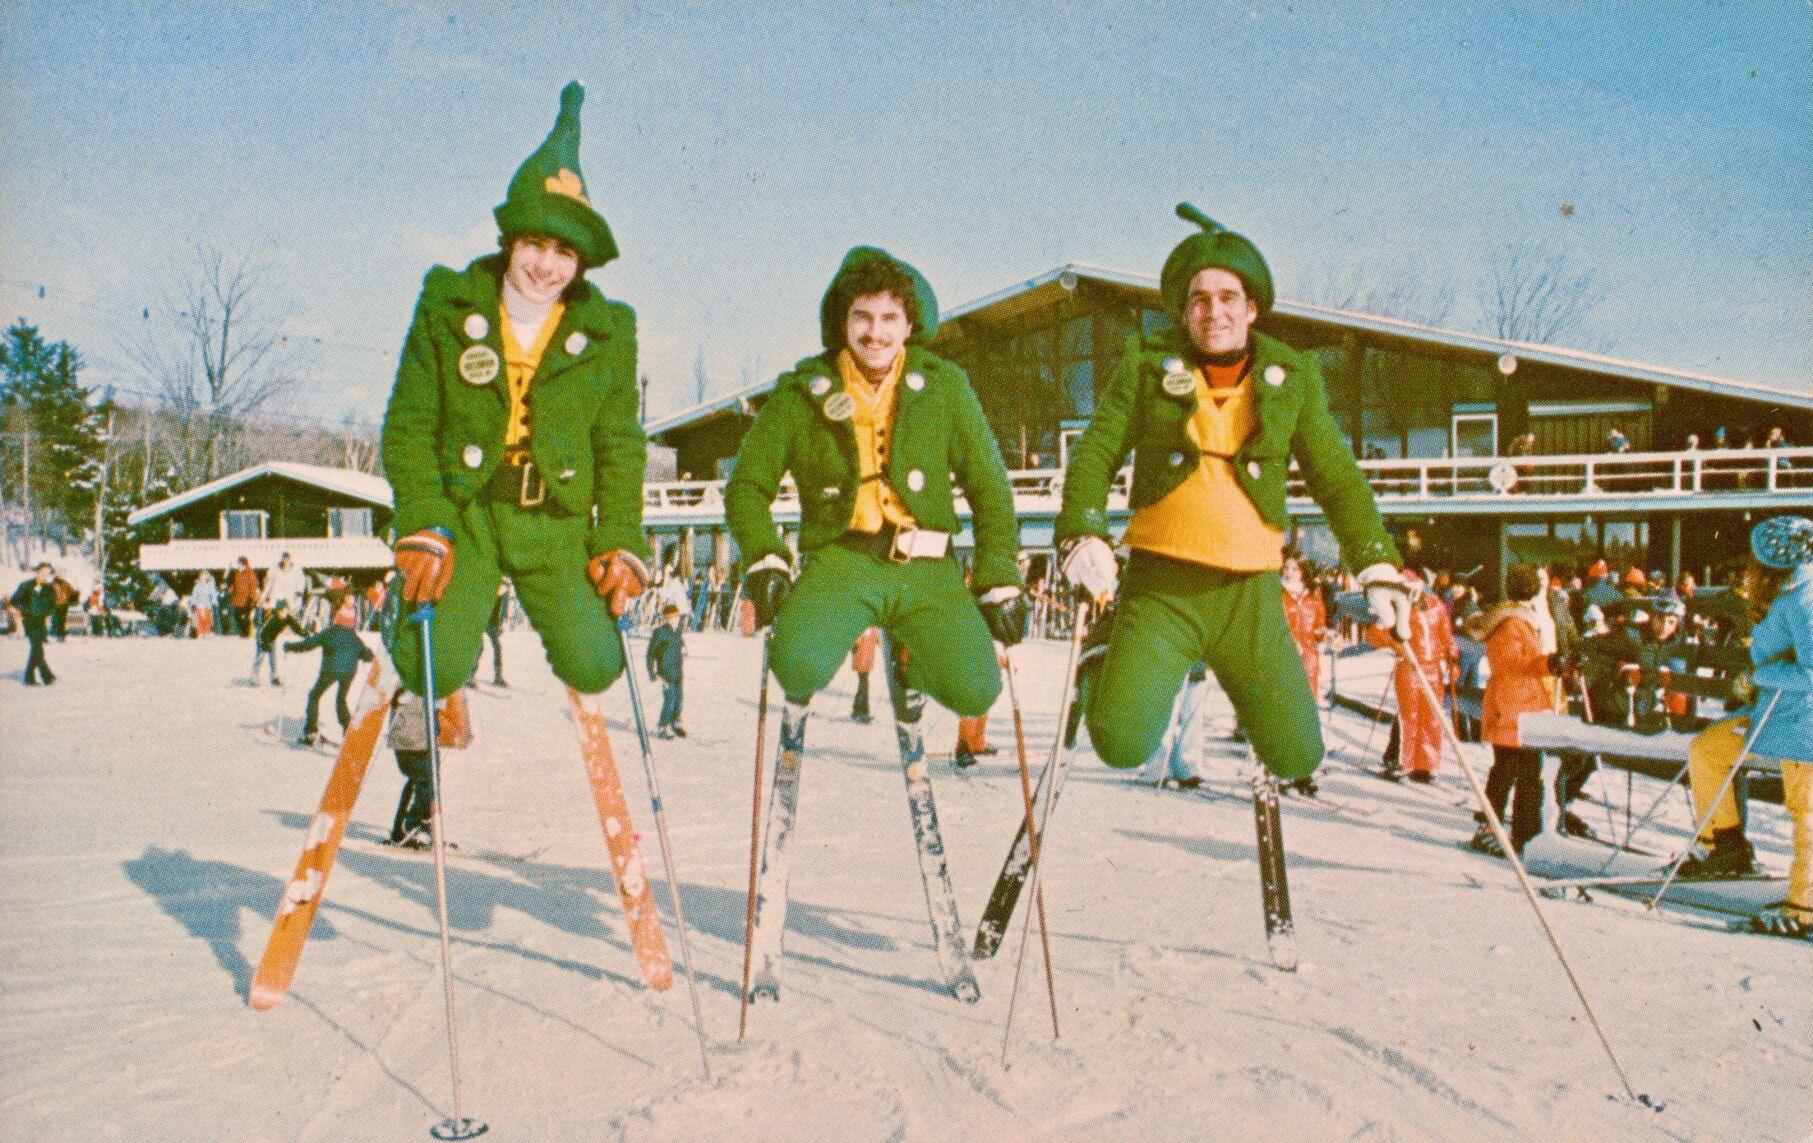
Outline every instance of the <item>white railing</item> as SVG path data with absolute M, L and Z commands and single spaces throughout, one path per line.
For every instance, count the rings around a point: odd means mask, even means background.
M 1374 460 L 1360 463 L 1379 502 L 1395 506 L 1424 501 L 1529 503 L 1531 498 L 1612 500 L 1673 497 L 1765 496 L 1813 502 L 1813 447 L 1571 455 L 1511 458 Z M 703 521 L 723 518 L 722 481 L 651 482 L 645 486 L 645 515 L 654 523 L 678 517 Z M 1021 515 L 1055 514 L 1062 500 L 1063 472 L 1059 468 L 1010 471 L 1017 509 Z M 1132 472 L 1130 466 L 1119 473 L 1109 496 L 1109 510 L 1124 509 Z M 786 482 L 774 504 L 776 516 L 797 517 L 797 490 Z M 1286 491 L 1292 502 L 1309 504 L 1308 489 L 1294 467 Z M 959 514 L 967 514 L 967 507 L 958 499 Z
M 145 571 L 194 570 L 205 568 L 231 568 L 244 555 L 256 569 L 275 567 L 283 553 L 288 552 L 296 565 L 306 568 L 366 569 L 392 566 L 391 548 L 381 539 L 372 537 L 294 537 L 258 539 L 180 539 L 161 544 L 141 544 L 139 564 Z

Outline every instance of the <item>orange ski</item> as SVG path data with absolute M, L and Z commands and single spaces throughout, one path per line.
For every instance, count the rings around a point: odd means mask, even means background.
M 273 930 L 250 987 L 249 1004 L 254 1010 L 268 1010 L 280 1004 L 289 990 L 352 811 L 386 720 L 394 682 L 384 677 L 382 660 L 374 665 L 343 742 L 318 811 L 310 825 L 301 856 L 279 902 Z
M 569 687 L 568 694 L 579 730 L 584 761 L 611 858 L 612 870 L 627 920 L 632 949 L 647 984 L 656 991 L 664 991 L 674 984 L 671 960 L 631 820 L 605 722 L 595 695 L 589 700 Z

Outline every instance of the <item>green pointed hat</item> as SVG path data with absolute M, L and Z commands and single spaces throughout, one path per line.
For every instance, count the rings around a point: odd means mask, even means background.
M 614 259 L 619 252 L 607 223 L 591 206 L 579 168 L 580 110 L 585 95 L 582 86 L 574 80 L 561 91 L 560 108 L 552 131 L 538 149 L 528 157 L 511 180 L 505 202 L 493 211 L 498 225 L 505 237 L 525 233 L 545 234 L 567 243 L 578 253 L 586 269 L 600 266 Z
M 875 247 L 857 246 L 847 253 L 821 302 L 821 337 L 826 349 L 834 351 L 844 349 L 847 312 L 855 298 L 884 290 L 896 293 L 903 275 L 912 295 L 902 299 L 913 329 L 906 342 L 912 345 L 927 345 L 935 338 L 939 325 L 937 303 L 930 285 L 916 268 Z
M 1178 216 L 1199 226 L 1200 232 L 1189 236 L 1176 246 L 1166 260 L 1161 275 L 1161 297 L 1165 312 L 1179 325 L 1183 325 L 1183 312 L 1190 282 L 1204 268 L 1217 267 L 1233 273 L 1242 280 L 1250 297 L 1256 302 L 1261 318 L 1271 311 L 1274 300 L 1274 287 L 1269 267 L 1255 246 L 1245 237 L 1226 229 L 1189 203 L 1180 203 L 1175 210 Z

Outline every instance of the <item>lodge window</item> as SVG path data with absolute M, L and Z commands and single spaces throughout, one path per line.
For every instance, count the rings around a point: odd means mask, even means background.
M 260 540 L 266 538 L 267 513 L 262 510 L 231 510 L 220 513 L 221 527 L 221 538 L 229 540 Z
M 372 513 L 370 508 L 330 508 L 328 514 L 328 533 L 330 537 L 368 537 L 372 535 Z

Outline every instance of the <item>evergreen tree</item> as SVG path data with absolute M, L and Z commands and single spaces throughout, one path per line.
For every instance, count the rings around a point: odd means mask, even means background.
M 78 383 L 82 362 L 79 354 L 65 342 L 46 343 L 37 329 L 21 320 L 6 330 L 0 342 L 0 414 L 29 451 L 31 482 L 28 509 L 45 514 L 64 536 L 78 535 L 92 526 L 95 493 L 105 452 L 102 430 L 105 422 L 89 404 L 90 391 Z

